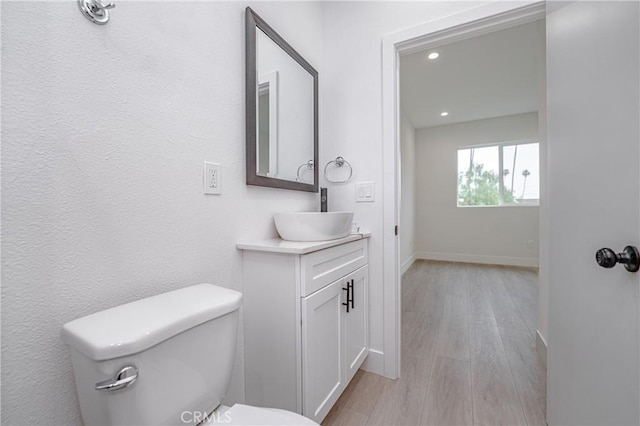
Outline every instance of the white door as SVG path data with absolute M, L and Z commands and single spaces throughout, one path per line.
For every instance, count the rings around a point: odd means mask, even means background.
M 640 14 L 638 2 L 573 2 L 547 13 L 547 41 L 550 255 L 548 367 L 548 421 L 550 425 L 640 425 L 639 274 L 629 272 L 621 265 L 608 269 L 601 268 L 595 261 L 595 251 L 606 246 L 618 252 L 628 245 L 640 246 L 640 187 L 639 26 Z
M 368 296 L 367 292 L 368 282 L 368 266 L 364 266 L 341 280 L 346 285 L 350 285 L 349 298 L 349 311 L 344 306 L 342 313 L 345 324 L 345 340 L 344 344 L 345 352 L 345 383 L 349 383 L 363 362 L 367 355 L 369 346 L 368 339 Z
M 344 389 L 342 342 L 344 337 L 343 323 L 341 319 L 342 303 L 347 300 L 343 290 L 343 280 L 339 280 L 312 294 L 302 299 L 302 324 L 303 415 L 319 423 L 326 415 Z

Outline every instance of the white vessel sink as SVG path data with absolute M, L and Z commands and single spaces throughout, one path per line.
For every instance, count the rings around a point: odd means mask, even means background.
M 291 212 L 287 213 L 278 213 L 274 215 L 274 219 L 277 231 L 283 240 L 294 241 L 323 241 L 336 239 L 346 237 L 350 232 L 352 226 L 353 216 L 353 212 Z

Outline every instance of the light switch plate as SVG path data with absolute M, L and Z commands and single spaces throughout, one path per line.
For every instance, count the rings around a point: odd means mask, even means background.
M 359 182 L 355 184 L 355 202 L 375 202 L 375 182 Z
M 204 162 L 203 183 L 203 190 L 204 194 L 213 194 L 217 195 L 221 194 L 221 168 L 220 164 L 211 162 Z

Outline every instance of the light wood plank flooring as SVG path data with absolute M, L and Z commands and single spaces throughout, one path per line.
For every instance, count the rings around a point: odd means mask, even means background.
M 536 352 L 535 337 L 537 314 L 537 273 L 533 270 L 508 267 L 428 261 L 418 261 L 402 276 L 402 377 L 395 381 L 360 370 L 324 421 L 322 425 L 545 425 L 546 369 Z

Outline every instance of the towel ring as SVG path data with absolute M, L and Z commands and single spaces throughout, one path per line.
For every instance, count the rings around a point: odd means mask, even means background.
M 324 168 L 324 175 L 327 181 L 331 183 L 344 183 L 348 182 L 351 178 L 353 174 L 353 169 L 350 163 L 341 156 L 339 156 L 334 160 L 332 160 L 327 163 Z M 331 180 L 327 174 L 327 170 L 328 166 L 334 162 L 336 167 L 342 167 L 346 164 L 349 168 L 349 175 L 346 179 L 342 180 Z
M 300 174 L 301 170 L 305 167 L 307 167 L 308 170 L 313 170 L 314 168 L 314 161 L 312 160 L 308 160 L 307 162 L 303 163 L 298 167 L 297 172 L 297 181 L 300 181 Z

